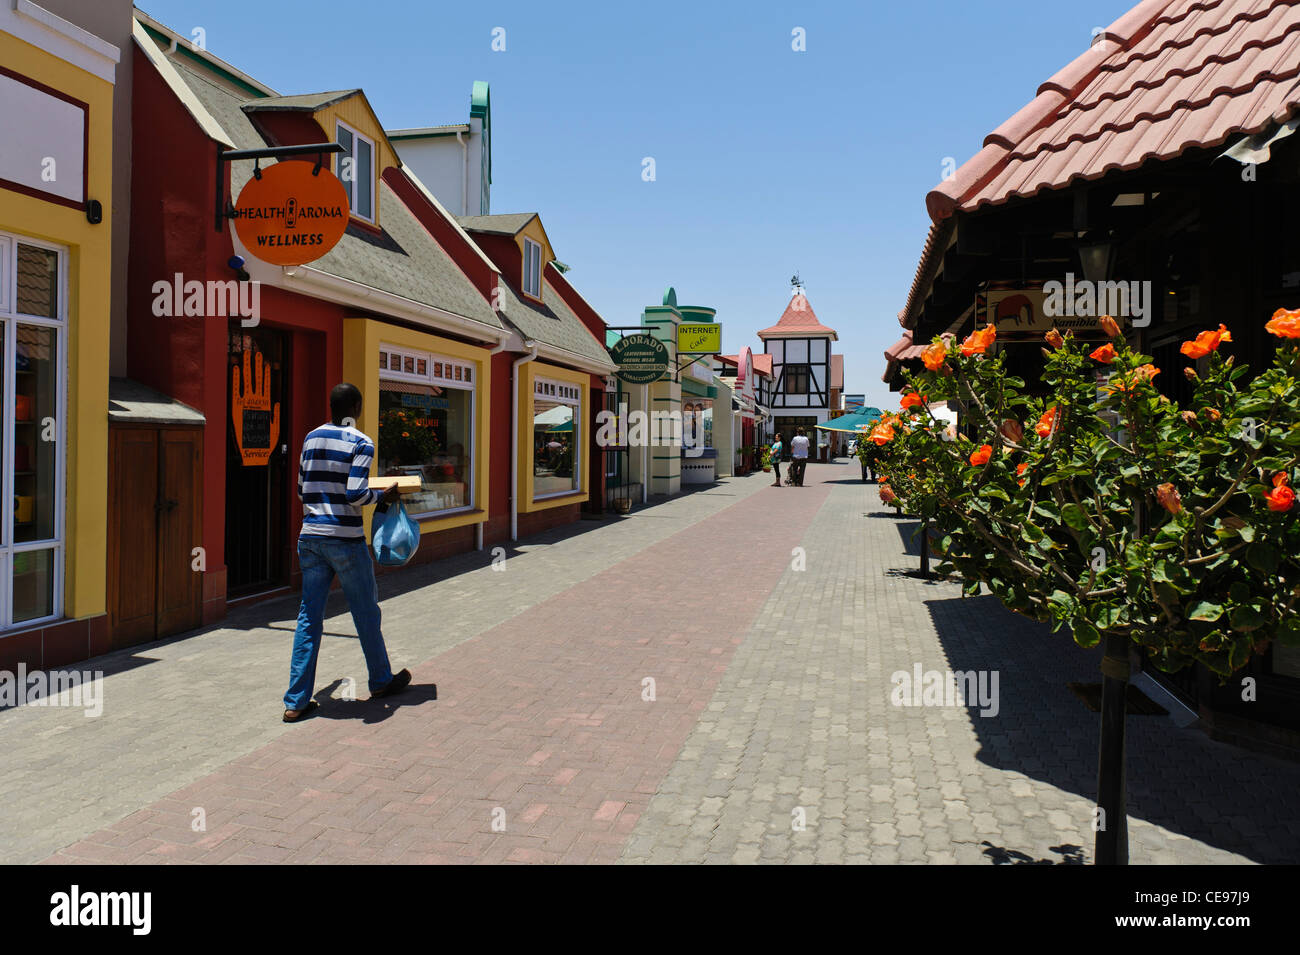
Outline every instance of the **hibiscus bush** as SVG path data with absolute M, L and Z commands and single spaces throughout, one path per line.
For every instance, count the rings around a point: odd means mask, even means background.
M 1158 666 L 1171 672 L 1198 660 L 1223 676 L 1233 672 L 1275 640 L 1300 643 L 1300 536 L 1292 487 L 1300 455 L 1300 311 L 1279 311 L 1265 327 L 1281 339 L 1270 367 L 1254 378 L 1218 350 L 1232 335 L 1222 324 L 1183 344 L 1184 368 L 1160 369 L 1125 343 L 1117 323 L 1107 315 L 1099 324 L 1110 340 L 1099 346 L 1049 332 L 1042 380 L 1047 396 L 1031 397 L 1024 382 L 1007 373 L 1002 355 L 988 355 L 996 334 L 990 325 L 960 343 L 936 339 L 924 352 L 925 371 L 909 376 L 901 413 L 878 424 L 868 437 L 878 456 L 882 499 L 932 523 L 938 532 L 939 573 L 958 573 L 972 595 L 986 587 L 1011 609 L 1070 630 L 1082 647 L 1119 635 L 1147 649 Z M 1191 403 L 1183 409 L 1158 392 L 1153 380 L 1160 374 L 1185 374 L 1195 386 Z M 927 404 L 942 399 L 963 408 L 963 436 L 928 412 Z

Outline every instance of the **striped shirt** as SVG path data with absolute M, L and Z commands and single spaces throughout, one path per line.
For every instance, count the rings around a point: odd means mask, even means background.
M 325 424 L 310 432 L 304 440 L 298 476 L 298 495 L 302 501 L 304 514 L 301 535 L 343 538 L 364 538 L 364 531 L 361 508 L 377 502 L 382 493 L 367 486 L 369 471 L 374 454 L 374 446 L 370 439 L 356 428 Z

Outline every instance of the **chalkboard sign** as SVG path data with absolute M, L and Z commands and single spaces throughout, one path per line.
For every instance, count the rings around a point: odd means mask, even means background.
M 242 412 L 242 433 L 244 449 L 269 449 L 271 445 L 271 412 L 244 408 Z

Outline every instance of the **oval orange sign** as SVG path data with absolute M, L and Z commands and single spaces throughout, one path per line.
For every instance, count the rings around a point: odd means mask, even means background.
M 251 178 L 241 191 L 236 204 L 234 221 L 237 234 L 249 253 L 268 263 L 285 266 L 306 264 L 325 255 L 343 236 L 349 220 L 348 193 L 336 176 L 325 166 L 315 173 L 315 161 L 282 161 L 263 168 L 261 178 Z

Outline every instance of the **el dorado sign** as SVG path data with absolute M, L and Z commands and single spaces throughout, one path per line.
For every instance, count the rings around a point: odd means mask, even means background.
M 331 171 L 306 161 L 282 161 L 262 169 L 260 177 L 251 178 L 241 191 L 234 212 L 235 230 L 250 254 L 268 263 L 284 266 L 301 265 L 315 260 L 329 252 L 343 236 L 349 220 L 349 199 L 343 185 Z
M 668 373 L 668 354 L 666 346 L 650 334 L 634 334 L 623 337 L 610 348 L 610 354 L 617 367 L 617 376 L 625 382 L 632 384 L 648 384 L 658 380 Z

